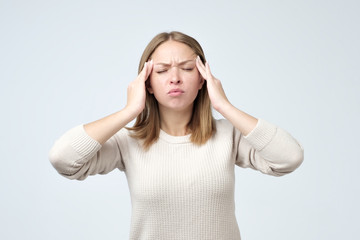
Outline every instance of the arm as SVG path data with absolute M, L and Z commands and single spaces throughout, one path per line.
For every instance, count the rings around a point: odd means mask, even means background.
M 207 82 L 207 86 L 209 95 L 213 108 L 221 114 L 228 120 L 231 122 L 233 126 L 237 128 L 243 135 L 247 135 L 254 129 L 256 125 L 258 120 L 254 117 L 238 109 L 231 104 L 227 98 L 221 84 L 220 80 L 216 79 L 211 73 L 209 65 L 206 61 L 205 66 L 201 61 L 198 56 L 196 60 L 196 65 L 201 75 Z
M 144 67 L 136 79 L 128 86 L 127 94 L 127 104 L 125 108 L 113 114 L 96 121 L 72 129 L 67 132 L 55 143 L 50 152 L 49 159 L 58 172 L 62 175 L 71 179 L 85 179 L 88 175 L 101 174 L 107 173 L 117 167 L 122 170 L 125 170 L 122 161 L 118 142 L 121 142 L 120 136 L 113 136 L 118 132 L 138 115 L 142 111 L 145 106 L 146 91 L 145 84 L 146 80 L 151 72 L 153 64 L 149 61 Z
M 153 64 L 151 60 L 149 63 L 145 63 L 144 67 L 137 78 L 128 86 L 127 93 L 127 104 L 124 109 L 120 110 L 120 111 L 101 119 L 84 125 L 84 129 L 90 136 L 101 144 L 105 143 L 105 142 L 117 132 L 124 127 L 135 118 L 142 112 L 145 106 L 146 92 L 145 82 L 149 76 L 152 70 Z
M 276 176 L 281 176 L 289 173 L 295 170 L 302 163 L 304 156 L 303 148 L 297 141 L 297 140 L 284 130 L 260 118 L 255 128 L 246 136 L 242 136 L 238 131 L 236 139 L 237 149 L 236 160 L 236 164 L 241 167 L 249 167 L 260 171 L 263 173 Z
M 116 168 L 123 170 L 125 168 L 121 158 L 118 141 L 122 140 L 118 136 L 110 138 L 106 143 L 102 145 L 88 135 L 85 131 L 83 125 L 80 125 L 69 130 L 58 139 L 50 150 L 49 157 L 50 161 L 59 174 L 70 179 L 84 180 L 88 175 L 105 174 Z
M 259 120 L 252 116 L 238 109 L 231 104 L 227 98 L 219 80 L 214 77 L 211 73 L 210 68 L 208 63 L 203 64 L 198 56 L 196 63 L 198 69 L 201 75 L 206 81 L 210 99 L 214 109 L 224 116 L 239 132 L 238 153 L 236 159 L 236 164 L 243 167 L 250 167 L 259 170 L 264 173 L 279 176 L 290 172 L 294 170 L 300 165 L 303 160 L 303 149 L 293 137 L 285 131 L 263 120 Z

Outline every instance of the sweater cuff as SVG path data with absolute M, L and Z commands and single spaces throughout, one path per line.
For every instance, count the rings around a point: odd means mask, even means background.
M 258 119 L 257 125 L 255 127 L 248 135 L 244 137 L 256 150 L 260 151 L 267 146 L 275 135 L 277 130 L 276 126 L 262 119 Z
M 86 157 L 93 154 L 93 153 L 98 151 L 101 147 L 101 144 L 89 136 L 86 132 L 82 124 L 74 129 L 74 136 L 72 140 L 71 145 L 78 154 L 83 157 Z

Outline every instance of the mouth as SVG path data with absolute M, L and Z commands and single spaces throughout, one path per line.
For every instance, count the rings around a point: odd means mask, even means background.
M 180 95 L 184 93 L 184 91 L 180 89 L 173 89 L 169 91 L 168 94 L 168 95 L 172 96 L 176 96 Z

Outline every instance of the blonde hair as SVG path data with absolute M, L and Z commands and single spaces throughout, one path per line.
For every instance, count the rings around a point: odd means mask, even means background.
M 216 129 L 214 120 L 211 109 L 211 105 L 205 81 L 202 87 L 199 91 L 194 103 L 191 119 L 187 126 L 191 133 L 190 141 L 195 144 L 200 145 L 205 143 L 215 133 Z M 158 140 L 160 131 L 160 117 L 158 103 L 154 95 L 146 91 L 146 102 L 144 110 L 137 116 L 136 121 L 133 127 L 129 127 L 126 129 L 131 130 L 131 136 L 143 141 L 143 146 L 146 150 L 154 143 Z M 192 49 L 196 55 L 198 55 L 204 64 L 206 61 L 205 56 L 201 46 L 194 38 L 180 32 L 173 31 L 169 33 L 165 32 L 159 34 L 154 37 L 147 46 L 144 51 L 141 58 L 138 69 L 139 74 L 142 70 L 146 61 L 150 60 L 152 55 L 157 48 L 163 43 L 170 40 L 184 43 Z

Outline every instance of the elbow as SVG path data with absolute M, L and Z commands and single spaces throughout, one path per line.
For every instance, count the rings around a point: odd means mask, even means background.
M 89 174 L 88 167 L 84 167 L 84 164 L 82 164 L 78 163 L 79 156 L 74 152 L 70 152 L 62 151 L 62 150 L 55 147 L 54 147 L 50 150 L 49 154 L 49 158 L 50 162 L 52 165 L 60 175 L 71 180 L 82 180 L 86 179 Z
M 75 179 L 75 173 L 79 170 L 74 167 L 76 164 L 72 161 L 70 160 L 71 158 L 62 152 L 53 148 L 53 149 L 50 150 L 49 154 L 49 158 L 50 162 L 57 172 L 61 175 L 67 178 L 71 179 Z
M 282 129 L 278 129 L 275 135 L 271 141 L 265 148 L 261 150 L 261 154 L 263 154 L 263 158 L 267 160 L 269 169 L 267 169 L 270 173 L 277 176 L 281 176 L 292 172 L 296 170 L 302 163 L 304 159 L 304 150 L 301 144 L 289 134 Z
M 51 149 L 49 153 L 49 158 L 50 162 L 55 169 L 60 173 L 64 172 L 65 171 L 67 167 L 66 166 L 66 161 L 60 152 L 57 151 L 53 149 Z
M 289 155 L 288 166 L 289 164 L 288 168 L 292 171 L 291 172 L 297 169 L 302 163 L 304 159 L 304 151 L 302 147 L 300 146 L 299 145 L 299 149 L 296 151 L 290 156 Z
M 304 151 L 303 149 L 300 145 L 299 148 L 295 151 L 291 151 L 293 152 L 285 157 L 286 156 L 284 156 L 281 164 L 277 164 L 274 166 L 270 167 L 272 173 L 276 176 L 282 176 L 290 173 L 294 171 L 301 165 L 304 160 Z

